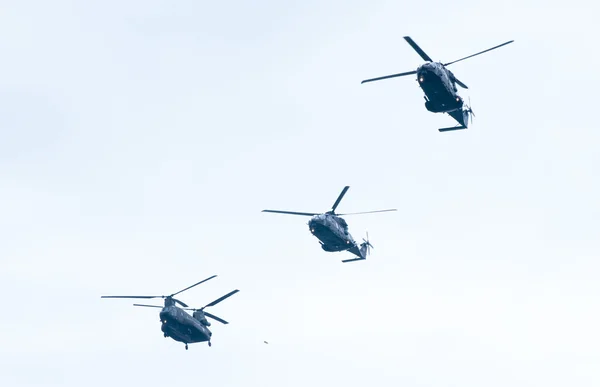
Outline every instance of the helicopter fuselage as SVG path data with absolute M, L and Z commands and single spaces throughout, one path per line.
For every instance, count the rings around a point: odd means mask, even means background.
M 348 231 L 347 223 L 340 217 L 326 213 L 315 216 L 309 220 L 308 225 L 311 232 L 320 242 L 323 250 L 330 252 L 344 251 L 356 246 L 356 243 Z
M 442 65 L 442 63 L 434 62 L 428 62 L 418 67 L 417 72 L 417 80 L 426 97 L 426 101 L 425 106 L 429 111 L 437 113 L 446 113 L 457 110 L 462 109 L 464 103 L 461 97 L 458 95 L 453 73 Z
M 208 322 L 201 312 L 195 312 L 195 317 L 190 315 L 182 309 L 175 306 L 166 306 L 160 313 L 161 329 L 165 335 L 175 340 L 186 344 L 210 341 L 212 333 L 207 327 Z

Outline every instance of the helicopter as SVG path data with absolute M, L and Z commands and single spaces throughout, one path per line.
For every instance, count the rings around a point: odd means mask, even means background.
M 335 211 L 344 196 L 350 187 L 345 186 L 332 207 L 330 211 L 323 213 L 311 213 L 271 210 L 263 210 L 262 212 L 307 216 L 311 216 L 308 225 L 311 232 L 319 241 L 323 250 L 330 252 L 335 252 L 348 251 L 358 257 L 357 258 L 342 260 L 343 263 L 365 260 L 373 247 L 369 241 L 367 232 L 367 239 L 363 238 L 363 242 L 359 246 L 348 231 L 348 224 L 341 216 L 349 215 L 396 211 L 396 209 L 392 209 L 354 213 L 336 214 Z
M 462 82 L 449 70 L 446 67 L 450 65 L 501 47 L 514 42 L 514 39 L 488 49 L 448 63 L 434 62 L 414 41 L 410 36 L 403 37 L 408 43 L 426 62 L 417 68 L 417 70 L 369 79 L 361 81 L 361 84 L 385 79 L 416 74 L 419 85 L 425 94 L 425 106 L 428 111 L 435 113 L 446 113 L 456 120 L 458 125 L 454 127 L 440 128 L 439 131 L 443 132 L 463 129 L 467 129 L 469 118 L 472 120 L 474 114 L 470 106 L 466 105 L 461 97 L 458 95 L 457 84 L 466 90 L 468 87 Z
M 228 322 L 216 316 L 204 311 L 205 308 L 214 306 L 238 292 L 239 290 L 234 290 L 199 309 L 195 308 L 189 308 L 188 305 L 173 297 L 211 279 L 217 277 L 214 275 L 186 288 L 168 296 L 101 296 L 101 298 L 124 298 L 141 299 L 164 298 L 164 306 L 140 304 L 132 304 L 135 306 L 142 307 L 163 308 L 159 314 L 160 320 L 162 324 L 161 329 L 165 338 L 170 337 L 174 340 L 185 344 L 185 349 L 188 350 L 188 344 L 202 342 L 208 342 L 209 347 L 211 344 L 212 333 L 208 328 L 212 324 L 205 318 L 208 317 L 224 324 L 228 324 Z M 191 316 L 186 310 L 194 312 Z M 183 308 L 178 307 L 176 304 L 180 304 Z

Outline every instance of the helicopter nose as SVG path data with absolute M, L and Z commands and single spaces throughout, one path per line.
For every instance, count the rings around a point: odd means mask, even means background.
M 163 323 L 167 321 L 168 317 L 168 313 L 163 311 L 161 311 L 159 315 L 161 322 L 163 322 Z
M 419 83 L 423 83 L 427 78 L 429 74 L 429 72 L 425 69 L 423 69 L 417 72 L 417 79 Z
M 168 321 L 173 319 L 173 315 L 169 312 L 171 311 L 163 311 L 165 310 L 161 311 L 159 315 L 161 322 L 165 323 Z
M 315 230 L 315 227 L 317 227 L 322 224 L 321 223 L 318 219 L 311 219 L 308 223 L 310 229 L 314 234 Z

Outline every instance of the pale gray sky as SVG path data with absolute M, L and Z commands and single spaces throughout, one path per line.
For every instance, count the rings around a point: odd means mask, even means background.
M 0 386 L 210 385 L 215 386 L 450 386 L 475 387 L 600 385 L 600 283 L 600 202 L 600 132 L 597 124 L 600 54 L 596 47 L 598 6 L 586 1 L 420 2 L 377 1 L 217 2 L 140 0 L 136 1 L 2 1 L 0 5 L 0 291 L 4 298 L 0 323 Z M 436 128 L 455 124 L 450 117 L 427 112 L 419 85 L 411 77 L 361 85 L 362 79 L 415 69 L 423 61 L 401 38 L 409 34 L 435 60 L 449 61 L 515 38 L 515 44 L 452 66 L 452 70 L 466 85 L 476 117 L 470 130 L 441 134 Z M 237 287 L 241 292 L 212 310 L 231 322 L 228 326 L 214 324 L 213 347 L 195 343 L 186 352 L 182 344 L 162 337 L 156 309 L 135 309 L 128 300 L 100 300 L 100 294 L 160 294 L 176 291 L 215 273 L 220 276 L 181 297 L 191 305 L 202 305 Z M 399 212 L 346 218 L 356 240 L 368 230 L 375 249 L 368 261 L 342 265 L 345 254 L 324 253 L 309 232 L 304 218 L 260 213 L 263 208 L 326 212 L 344 185 L 352 186 L 338 209 L 345 212 L 395 207 Z

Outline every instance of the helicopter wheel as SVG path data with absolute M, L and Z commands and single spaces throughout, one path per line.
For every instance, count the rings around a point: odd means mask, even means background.
M 208 343 L 209 348 L 210 347 L 212 346 L 212 345 L 210 341 Z
M 166 338 L 169 336 L 165 333 L 164 332 L 164 337 Z
M 188 350 L 188 345 L 187 342 L 185 345 L 185 349 Z

